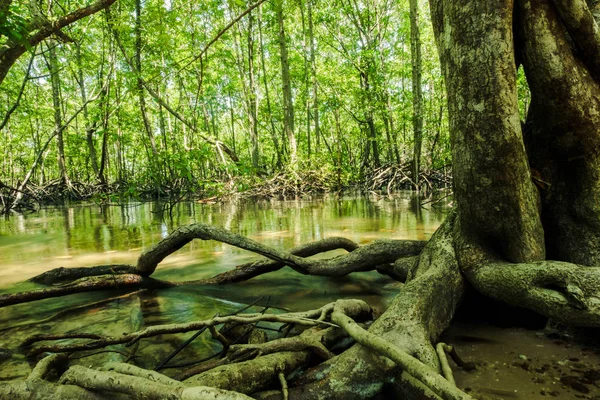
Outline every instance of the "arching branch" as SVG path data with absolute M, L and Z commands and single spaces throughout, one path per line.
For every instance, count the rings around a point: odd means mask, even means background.
M 0 50 L 0 86 L 12 66 L 27 49 L 35 46 L 45 39 L 58 32 L 63 28 L 83 18 L 96 13 L 101 10 L 106 9 L 117 0 L 99 0 L 87 6 L 78 9 L 55 20 L 48 20 L 43 24 L 34 32 L 30 32 L 28 37 L 21 41 L 16 41 L 10 38 L 5 46 Z

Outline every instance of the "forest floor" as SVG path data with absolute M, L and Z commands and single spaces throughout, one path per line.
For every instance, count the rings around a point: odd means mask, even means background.
M 478 399 L 512 399 L 519 400 L 542 399 L 600 399 L 600 345 L 596 338 L 586 337 L 586 333 L 554 330 L 546 328 L 536 329 L 529 329 L 522 327 L 500 327 L 478 321 L 456 320 L 442 336 L 441 340 L 454 346 L 465 362 L 475 362 L 477 367 L 476 371 L 467 371 L 454 367 L 454 376 L 458 387 Z

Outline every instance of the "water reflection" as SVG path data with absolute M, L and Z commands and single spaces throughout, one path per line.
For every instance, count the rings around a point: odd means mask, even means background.
M 313 200 L 263 201 L 235 201 L 214 204 L 180 203 L 169 209 L 158 203 L 134 203 L 114 205 L 86 205 L 41 209 L 38 213 L 14 216 L 0 221 L 0 285 L 4 287 L 56 267 L 71 267 L 110 263 L 134 263 L 141 251 L 163 238 L 180 225 L 195 223 L 205 223 L 220 226 L 268 245 L 283 249 L 331 236 L 343 236 L 360 243 L 366 243 L 378 238 L 427 239 L 441 222 L 446 211 L 443 207 L 434 210 L 421 208 L 419 199 L 407 191 L 387 198 L 342 197 L 327 197 Z M 231 267 L 252 257 L 248 253 L 216 242 L 194 241 L 164 261 L 157 273 L 164 275 L 185 275 L 186 279 L 211 275 Z
M 214 204 L 182 203 L 169 209 L 158 203 L 135 203 L 99 206 L 93 205 L 43 209 L 34 214 L 18 215 L 0 221 L 0 293 L 30 290 L 37 286 L 31 282 L 15 283 L 56 267 L 74 267 L 112 263 L 134 263 L 141 252 L 181 225 L 193 223 L 205 223 L 220 226 L 270 246 L 286 249 L 308 242 L 334 236 L 343 236 L 363 244 L 379 238 L 426 239 L 433 233 L 444 217 L 447 209 L 425 210 L 410 192 L 388 198 L 329 197 L 311 200 L 230 202 Z M 286 268 L 237 284 L 217 286 L 187 286 L 158 291 L 143 291 L 128 295 L 118 291 L 86 293 L 0 308 L 0 348 L 15 349 L 26 336 L 40 332 L 51 333 L 82 331 L 116 335 L 160 323 L 178 323 L 212 317 L 215 312 L 226 314 L 263 296 L 273 305 L 297 310 L 315 308 L 338 298 L 361 298 L 382 310 L 399 289 L 399 283 L 373 272 L 360 273 L 340 279 L 306 276 Z M 153 277 L 172 280 L 191 280 L 211 276 L 257 258 L 252 254 L 218 242 L 197 240 L 187 245 L 163 261 Z M 193 333 L 185 335 L 165 335 L 140 342 L 139 353 L 144 353 L 145 367 L 152 368 Z M 204 334 L 179 356 L 179 360 L 202 358 L 220 349 L 218 344 Z M 0 364 L 0 380 L 26 375 L 31 367 L 20 354 Z M 94 361 L 100 363 L 131 351 L 123 347 L 119 353 L 111 353 Z

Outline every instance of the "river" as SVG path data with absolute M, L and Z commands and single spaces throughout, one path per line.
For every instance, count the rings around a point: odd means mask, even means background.
M 412 192 L 401 192 L 392 197 L 329 196 L 312 199 L 219 202 L 212 204 L 185 202 L 172 206 L 155 203 L 135 203 L 100 205 L 79 205 L 44 208 L 33 214 L 14 215 L 0 221 L 0 293 L 28 290 L 39 286 L 24 280 L 56 267 L 77 267 L 116 263 L 134 263 L 142 251 L 162 239 L 179 226 L 194 223 L 202 223 L 222 227 L 278 249 L 289 249 L 304 243 L 340 235 L 363 245 L 377 239 L 428 239 L 442 221 L 448 210 L 447 201 L 422 206 Z M 181 287 L 158 291 L 148 291 L 102 304 L 85 306 L 122 293 L 114 291 L 79 294 L 0 309 L 0 330 L 10 334 L 0 336 L 0 347 L 14 351 L 25 337 L 39 332 L 54 333 L 85 331 L 112 335 L 149 325 L 209 318 L 216 312 L 225 313 L 261 298 L 260 304 L 293 310 L 315 308 L 338 298 L 362 298 L 382 311 L 397 292 L 401 284 L 375 272 L 365 272 L 339 279 L 305 276 L 286 268 L 242 283 L 212 287 Z M 152 277 L 176 281 L 205 278 L 259 258 L 253 254 L 218 242 L 196 240 L 165 259 Z M 14 352 L 12 358 L 0 364 L 0 380 L 27 375 L 29 366 L 22 355 Z M 152 353 L 153 363 L 172 350 L 179 339 L 170 337 L 166 340 L 147 341 L 145 354 Z M 195 346 L 194 356 L 204 355 L 216 347 L 207 337 Z M 343 251 L 320 255 L 330 258 Z M 207 349 L 200 348 L 204 340 Z
M 0 221 L 0 294 L 40 287 L 24 280 L 54 268 L 88 266 L 113 263 L 135 263 L 142 251 L 162 239 L 179 226 L 192 223 L 210 224 L 228 229 L 278 249 L 287 249 L 326 237 L 343 236 L 362 245 L 380 239 L 429 239 L 449 210 L 448 199 L 433 203 L 421 202 L 409 191 L 389 197 L 332 196 L 312 199 L 222 202 L 211 204 L 181 203 L 171 208 L 155 203 L 135 203 L 100 205 L 78 205 L 44 208 L 35 213 L 11 216 Z M 86 293 L 0 308 L 0 381 L 27 376 L 32 365 L 18 346 L 28 336 L 38 333 L 57 334 L 83 332 L 113 336 L 158 324 L 187 322 L 229 313 L 258 300 L 252 311 L 261 311 L 268 304 L 270 313 L 315 308 L 339 298 L 361 298 L 379 310 L 384 310 L 403 284 L 374 272 L 364 272 L 334 279 L 301 275 L 287 267 L 245 282 L 218 286 L 186 286 L 128 294 L 118 291 Z M 495 312 L 511 315 L 510 311 L 484 310 L 480 316 L 456 319 L 441 339 L 454 345 L 465 360 L 477 362 L 477 372 L 468 372 L 458 369 L 454 371 L 458 386 L 485 399 L 600 398 L 600 345 L 594 332 L 591 341 L 573 334 L 541 329 L 543 325 L 527 330 L 521 322 L 499 324 Z M 218 242 L 196 240 L 165 259 L 152 277 L 176 281 L 191 280 L 209 277 L 260 257 Z M 120 361 L 133 352 L 137 365 L 152 369 L 190 336 L 192 332 L 175 335 L 164 335 L 139 341 L 139 348 L 113 347 L 114 351 L 83 358 L 80 362 L 87 366 L 97 366 L 107 361 Z M 160 370 L 169 375 L 177 375 L 177 366 L 218 353 L 221 346 L 204 333 L 170 362 L 175 367 Z M 331 258 L 342 251 L 319 255 Z M 599 377 L 593 383 L 588 377 Z

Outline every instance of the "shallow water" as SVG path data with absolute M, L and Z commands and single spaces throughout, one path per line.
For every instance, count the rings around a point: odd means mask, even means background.
M 438 208 L 421 207 L 409 191 L 390 198 L 333 197 L 310 200 L 238 202 L 211 204 L 181 203 L 168 212 L 158 204 L 94 205 L 42 209 L 37 213 L 0 220 L 0 293 L 31 289 L 37 285 L 21 281 L 56 267 L 75 267 L 114 263 L 134 263 L 141 252 L 182 224 L 207 223 L 223 227 L 279 249 L 286 249 L 315 240 L 341 235 L 362 244 L 378 239 L 428 239 L 439 225 L 449 209 L 443 201 Z M 226 314 L 262 297 L 260 304 L 275 306 L 269 312 L 281 312 L 280 307 L 296 310 L 315 308 L 338 298 L 360 298 L 383 310 L 402 285 L 374 272 L 356 274 L 342 279 L 304 276 L 285 268 L 279 271 L 236 284 L 211 287 L 186 286 L 157 291 L 146 291 L 127 296 L 117 291 L 79 294 L 8 307 L 0 308 L 0 380 L 26 376 L 32 365 L 17 348 L 24 338 L 35 333 L 93 332 L 113 336 L 151 325 L 211 318 L 215 313 Z M 570 334 L 511 326 L 498 327 L 487 322 L 458 319 L 441 339 L 454 345 L 465 360 L 475 362 L 478 368 L 476 372 L 454 371 L 458 386 L 480 399 L 600 399 L 600 347 L 597 334 L 587 343 Z M 190 280 L 211 276 L 259 257 L 223 244 L 196 240 L 163 261 L 153 276 L 171 280 Z M 136 353 L 139 366 L 152 368 L 190 336 L 192 332 L 141 340 Z M 215 354 L 221 347 L 204 333 L 170 363 L 175 365 Z M 132 349 L 116 345 L 116 353 L 104 353 L 80 360 L 86 366 L 95 366 L 110 360 L 122 360 Z M 161 371 L 172 376 L 176 368 Z M 111 302 L 101 302 L 108 297 L 116 297 Z M 256 306 L 251 309 L 258 312 L 264 308 Z M 7 358 L 7 350 L 14 353 Z
M 43 209 L 34 214 L 12 216 L 0 222 L 0 294 L 38 287 L 24 280 L 56 267 L 76 267 L 115 263 L 134 263 L 141 252 L 181 225 L 193 223 L 204 223 L 222 227 L 278 249 L 287 249 L 309 242 L 333 236 L 342 236 L 363 244 L 379 239 L 428 239 L 442 221 L 448 209 L 442 201 L 437 208 L 421 207 L 411 192 L 404 192 L 390 198 L 330 197 L 308 200 L 233 202 L 210 204 L 182 203 L 169 210 L 158 204 L 146 203 L 103 206 L 87 205 Z M 26 375 L 30 366 L 17 351 L 18 344 L 27 336 L 38 332 L 59 333 L 83 331 L 115 335 L 149 325 L 209 318 L 216 312 L 224 314 L 262 297 L 261 303 L 296 310 L 315 308 L 338 298 L 361 298 L 382 310 L 401 285 L 376 273 L 360 273 L 341 279 L 304 276 L 285 268 L 279 271 L 237 284 L 212 287 L 180 287 L 158 291 L 148 291 L 104 304 L 81 308 L 77 307 L 122 294 L 115 291 L 79 294 L 0 309 L 0 334 L 0 347 L 14 352 L 13 357 L 0 363 L 0 379 Z M 171 280 L 191 280 L 211 276 L 260 257 L 218 242 L 196 240 L 165 259 L 152 277 Z M 186 335 L 172 335 L 142 342 L 139 351 L 157 362 L 182 341 Z M 205 356 L 218 346 L 203 335 L 182 359 Z M 338 253 L 321 255 L 328 258 Z

